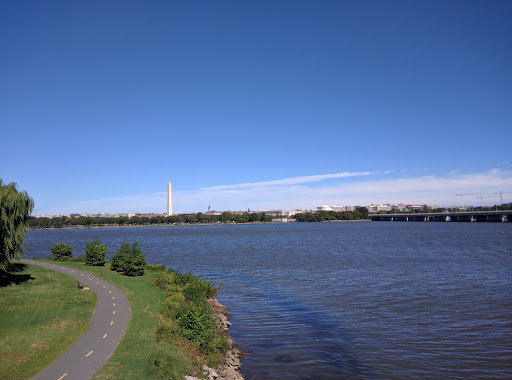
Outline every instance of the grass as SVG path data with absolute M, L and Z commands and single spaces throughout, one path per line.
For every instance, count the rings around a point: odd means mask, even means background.
M 96 303 L 96 296 L 91 292 L 85 292 L 77 289 L 75 280 L 70 276 L 48 269 L 33 265 L 15 263 L 13 272 L 8 273 L 0 272 L 0 379 L 28 379 L 36 374 L 64 352 L 87 330 L 93 315 Z
M 127 329 L 116 351 L 101 370 L 96 373 L 93 379 L 169 379 L 181 379 L 192 371 L 192 366 L 181 350 L 174 345 L 156 341 L 156 331 L 163 304 L 166 294 L 153 284 L 160 271 L 147 270 L 143 277 L 129 277 L 111 271 L 109 262 L 105 267 L 92 267 L 79 262 L 59 262 L 59 264 L 83 270 L 98 276 L 112 283 L 125 292 L 129 300 L 132 316 Z

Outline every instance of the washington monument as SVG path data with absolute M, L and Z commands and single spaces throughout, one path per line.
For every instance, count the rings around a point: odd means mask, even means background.
M 171 183 L 169 180 L 168 184 L 167 199 L 167 215 L 170 216 L 172 215 L 172 192 Z

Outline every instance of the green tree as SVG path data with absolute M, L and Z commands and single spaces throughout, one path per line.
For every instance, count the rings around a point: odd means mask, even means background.
M 229 211 L 225 211 L 220 215 L 219 220 L 223 221 L 224 222 L 232 221 L 234 219 L 234 215 L 230 212 Z
M 95 239 L 95 240 L 86 244 L 85 257 L 85 264 L 91 266 L 104 266 L 106 262 L 107 246 L 101 243 L 99 239 Z
M 129 223 L 129 218 L 126 216 L 121 216 L 117 219 L 117 223 L 120 225 L 124 225 Z
M 18 191 L 16 183 L 4 184 L 0 177 L 0 269 L 5 270 L 13 259 L 19 259 L 23 253 L 23 244 L 25 240 L 25 233 L 27 229 L 27 224 L 34 205 L 33 200 L 26 191 Z
M 134 242 L 131 247 L 127 241 L 123 241 L 120 249 L 112 256 L 111 263 L 111 269 L 119 272 L 123 272 L 127 275 L 132 276 L 140 276 L 144 274 L 145 267 L 147 263 L 144 254 L 138 246 L 138 242 Z
M 61 261 L 65 261 L 69 260 L 72 256 L 73 251 L 73 247 L 69 245 L 62 243 L 56 243 L 51 249 L 52 255 L 52 259 L 54 260 Z
M 130 245 L 127 241 L 123 241 L 119 250 L 112 256 L 111 261 L 111 269 L 118 272 L 122 272 L 125 271 L 125 263 L 127 259 L 127 257 L 131 254 L 131 250 Z
M 126 262 L 125 260 L 126 275 L 131 276 L 142 276 L 144 273 L 145 267 L 147 263 L 145 257 L 144 253 L 142 252 L 138 246 L 138 242 L 134 242 L 132 246 L 131 253 L 127 258 Z
M 368 219 L 369 217 L 369 212 L 367 208 L 365 207 L 358 207 L 357 206 L 356 211 L 360 213 L 362 219 Z

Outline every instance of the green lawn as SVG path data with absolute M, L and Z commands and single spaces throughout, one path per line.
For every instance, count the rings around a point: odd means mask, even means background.
M 15 271 L 9 274 L 0 271 L 0 379 L 28 379 L 36 374 L 64 352 L 87 330 L 93 315 L 96 303 L 96 296 L 91 292 L 77 290 L 75 279 L 67 275 L 48 269 L 33 265 L 14 263 Z
M 152 284 L 159 271 L 147 271 L 142 277 L 129 277 L 110 271 L 109 263 L 104 267 L 93 267 L 77 262 L 59 262 L 59 264 L 89 272 L 114 284 L 126 294 L 130 302 L 130 307 L 132 314 L 127 330 L 115 352 L 103 368 L 95 374 L 94 379 L 181 379 L 190 372 L 191 366 L 177 346 L 167 343 L 157 343 L 156 338 L 156 326 L 165 297 L 165 293 Z

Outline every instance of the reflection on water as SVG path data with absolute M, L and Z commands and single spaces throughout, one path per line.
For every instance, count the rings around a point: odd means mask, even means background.
M 150 263 L 161 263 L 180 271 L 190 271 L 217 284 L 223 283 L 219 298 L 232 312 L 230 333 L 248 355 L 243 359 L 243 372 L 247 379 L 296 379 L 455 378 L 512 378 L 512 223 L 463 223 L 362 222 L 265 225 L 160 227 L 87 230 L 31 231 L 27 256 L 47 256 L 52 245 L 60 241 L 73 245 L 77 255 L 84 251 L 86 242 L 98 237 L 108 245 L 110 255 L 124 239 L 138 240 Z

